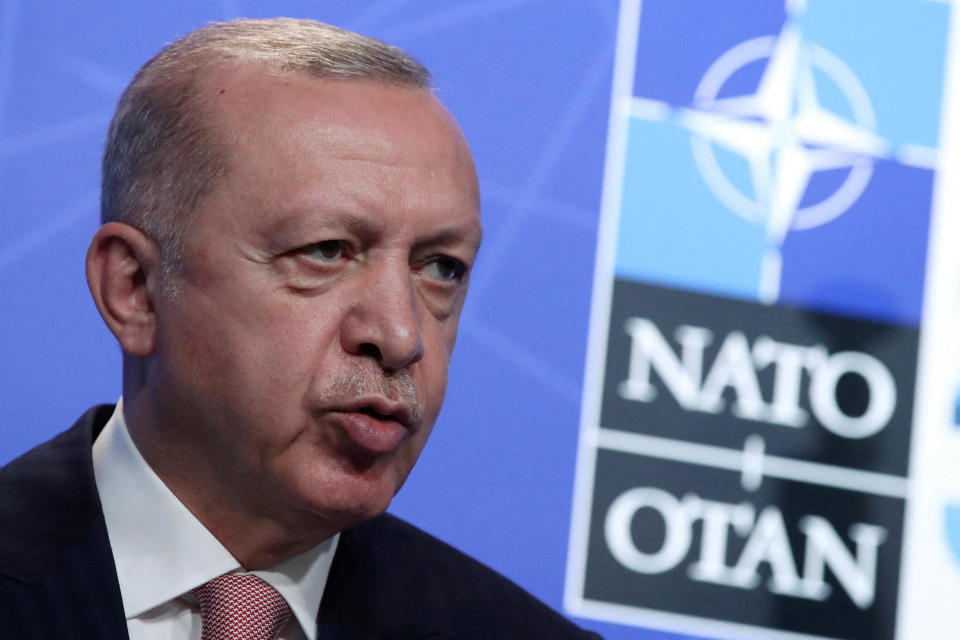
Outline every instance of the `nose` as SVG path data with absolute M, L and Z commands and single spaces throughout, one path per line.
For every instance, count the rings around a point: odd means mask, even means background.
M 341 329 L 341 339 L 344 350 L 354 355 L 375 359 L 385 371 L 395 371 L 409 367 L 423 357 L 424 349 L 416 293 L 408 264 L 394 266 L 386 265 L 376 269 L 371 268 L 366 275 L 358 284 L 356 296 L 348 314 L 344 317 Z

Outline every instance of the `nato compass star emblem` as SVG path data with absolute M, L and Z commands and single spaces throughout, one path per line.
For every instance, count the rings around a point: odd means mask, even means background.
M 770 304 L 779 296 L 782 245 L 789 231 L 813 228 L 831 221 L 852 206 L 869 183 L 875 159 L 889 156 L 888 144 L 876 134 L 876 118 L 866 90 L 849 67 L 827 49 L 803 40 L 797 26 L 788 21 L 778 36 L 765 36 L 747 40 L 726 51 L 709 67 L 696 88 L 692 107 L 675 109 L 671 115 L 683 127 L 690 130 L 693 158 L 709 190 L 731 211 L 752 222 L 765 225 L 766 249 L 762 259 L 759 298 Z M 741 69 L 765 59 L 766 65 L 754 94 L 728 96 L 727 85 Z M 830 170 L 845 170 L 845 178 L 824 197 L 804 205 L 813 175 Z M 845 109 L 827 109 L 818 96 L 818 79 L 846 102 Z M 732 157 L 747 165 L 747 180 L 734 181 L 730 163 L 721 160 Z M 634 98 L 634 115 L 653 116 L 652 104 Z

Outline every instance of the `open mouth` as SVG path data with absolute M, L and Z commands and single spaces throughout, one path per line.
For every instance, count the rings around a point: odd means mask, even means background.
M 357 413 L 361 413 L 369 416 L 378 420 L 398 420 L 393 415 L 389 414 L 382 413 L 373 408 L 368 406 L 360 407 L 354 411 Z
M 335 412 L 344 434 L 348 437 L 352 444 L 369 453 L 376 454 L 386 454 L 396 450 L 409 434 L 409 429 L 396 413 L 386 413 L 379 409 L 366 405 Z

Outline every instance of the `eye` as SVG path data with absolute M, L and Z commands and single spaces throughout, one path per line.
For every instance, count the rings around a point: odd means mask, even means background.
M 428 260 L 421 271 L 429 277 L 440 281 L 453 282 L 462 280 L 466 274 L 467 268 L 463 262 L 455 258 L 441 255 L 442 256 L 436 256 Z
M 342 240 L 328 240 L 312 244 L 304 248 L 304 253 L 310 257 L 320 262 L 334 262 L 342 259 L 347 256 L 347 246 Z

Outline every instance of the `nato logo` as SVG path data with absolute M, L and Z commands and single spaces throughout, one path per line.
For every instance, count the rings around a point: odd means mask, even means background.
M 905 515 L 910 496 L 910 460 L 917 358 L 934 182 L 940 164 L 939 128 L 949 5 L 920 0 L 814 0 L 701 2 L 697 0 L 625 0 L 621 7 L 597 266 L 566 592 L 567 609 L 581 615 L 715 638 L 897 638 Z M 944 527 L 952 549 L 960 558 L 960 509 L 945 510 Z
M 636 36 L 636 54 L 625 73 L 631 86 L 620 107 L 630 113 L 619 133 L 626 147 L 615 267 L 618 276 L 697 291 L 916 325 L 920 316 L 932 182 L 937 159 L 937 135 L 947 8 L 924 2 L 871 1 L 868 13 L 861 2 L 812 0 L 808 2 L 741 2 L 708 9 L 698 2 L 644 2 Z M 883 33 L 895 46 L 871 47 L 865 34 Z
M 859 199 L 872 177 L 874 160 L 887 156 L 887 144 L 875 134 L 876 120 L 870 99 L 856 75 L 838 57 L 819 45 L 803 42 L 797 25 L 788 21 L 777 36 L 764 36 L 747 40 L 726 51 L 706 71 L 695 92 L 693 107 L 678 113 L 678 121 L 692 132 L 691 145 L 696 165 L 712 194 L 734 213 L 763 228 L 763 247 L 759 249 L 759 284 L 756 293 L 764 302 L 778 300 L 783 246 L 788 232 L 822 226 L 847 211 Z M 756 90 L 751 94 L 721 97 L 735 75 L 760 60 L 765 66 Z M 803 204 L 819 172 L 842 170 L 845 175 L 816 202 Z M 839 112 L 829 110 L 818 95 L 817 72 L 841 100 Z M 739 164 L 720 162 L 719 151 L 735 157 Z M 745 184 L 735 183 L 740 167 L 746 169 Z M 837 114 L 847 112 L 850 118 Z

